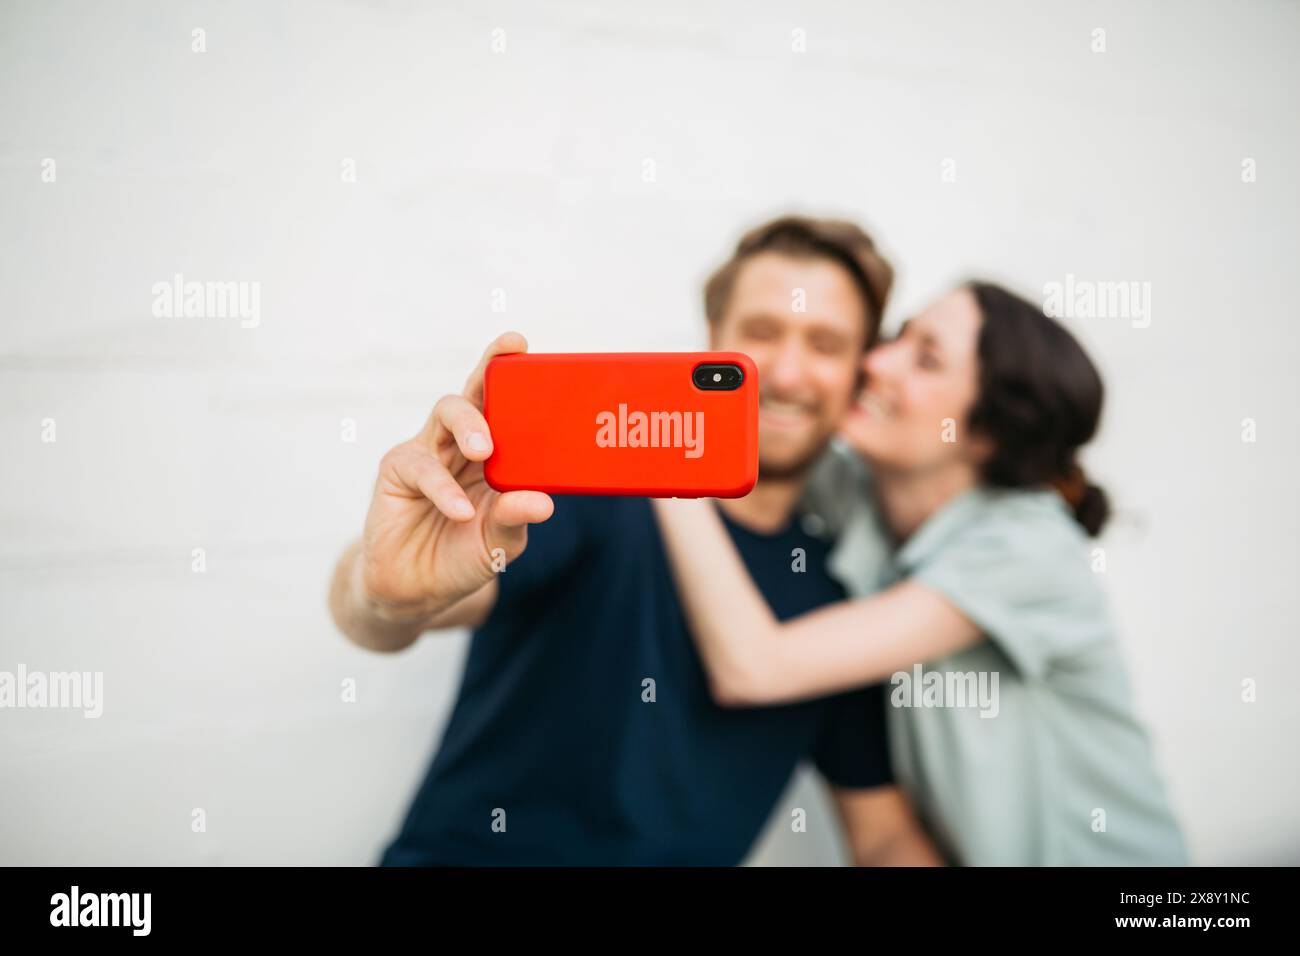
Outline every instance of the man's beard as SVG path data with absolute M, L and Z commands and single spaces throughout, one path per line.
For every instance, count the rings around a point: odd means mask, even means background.
M 828 447 L 828 443 L 824 442 L 805 455 L 793 461 L 786 463 L 777 463 L 765 462 L 760 455 L 758 474 L 758 481 L 789 481 L 805 478 Z

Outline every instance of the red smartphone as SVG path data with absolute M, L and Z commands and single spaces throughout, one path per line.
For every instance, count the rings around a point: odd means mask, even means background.
M 497 491 L 536 490 L 554 494 L 623 495 L 657 497 L 743 497 L 754 487 L 758 470 L 758 386 L 756 365 L 740 352 L 699 352 L 695 353 L 605 353 L 509 354 L 490 359 L 485 371 L 484 413 L 492 434 L 493 452 L 483 465 L 487 483 Z

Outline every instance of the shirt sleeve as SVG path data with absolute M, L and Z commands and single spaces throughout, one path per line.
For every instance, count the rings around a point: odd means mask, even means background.
M 894 778 L 889 756 L 885 719 L 884 684 L 877 684 L 863 689 L 841 694 L 827 700 L 821 728 L 814 747 L 813 760 L 819 771 L 832 785 L 850 788 L 870 788 L 892 783 Z
M 1000 649 L 1024 678 L 1042 678 L 1058 660 L 1079 653 L 1106 636 L 1108 627 L 1103 596 L 1087 563 L 1086 541 L 1064 513 L 1058 515 L 1042 508 L 1008 507 L 996 510 L 953 536 L 907 572 L 911 579 L 939 593 L 973 622 Z

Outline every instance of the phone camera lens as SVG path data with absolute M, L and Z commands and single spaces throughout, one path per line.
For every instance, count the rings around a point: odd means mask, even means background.
M 739 387 L 743 381 L 743 373 L 737 365 L 706 365 L 698 366 L 694 371 L 692 377 L 694 384 L 702 390 L 733 390 Z

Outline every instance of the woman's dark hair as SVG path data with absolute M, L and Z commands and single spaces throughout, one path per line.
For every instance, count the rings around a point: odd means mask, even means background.
M 991 486 L 1015 488 L 1052 485 L 1074 509 L 1075 517 L 1090 536 L 1098 534 L 1111 513 L 1106 493 L 1099 487 L 1088 482 L 1076 459 L 1077 451 L 1096 434 L 1102 409 L 1104 389 L 1099 373 L 1077 340 L 1060 323 L 1045 315 L 1042 309 L 997 285 L 981 281 L 967 282 L 983 318 L 978 340 L 979 390 L 970 415 L 970 429 L 992 440 L 993 450 L 982 471 L 983 480 Z

